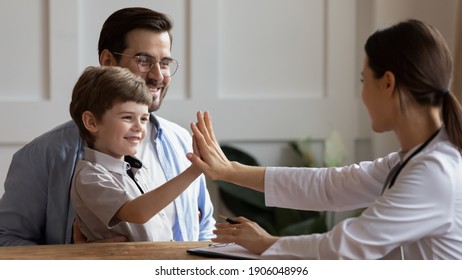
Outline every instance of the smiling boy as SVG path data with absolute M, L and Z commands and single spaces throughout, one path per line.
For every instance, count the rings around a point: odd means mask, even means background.
M 154 189 L 146 183 L 146 170 L 141 161 L 134 157 L 142 140 L 146 135 L 146 126 L 149 121 L 149 107 L 153 98 L 145 81 L 127 69 L 113 66 L 90 67 L 85 70 L 75 85 L 70 106 L 70 113 L 87 145 L 84 158 L 78 162 L 72 182 L 71 199 L 79 220 L 79 228 L 89 242 L 124 235 L 130 241 L 161 241 L 174 240 L 169 220 L 163 209 L 168 205 L 190 185 L 201 173 L 196 167 L 190 167 L 175 178 Z

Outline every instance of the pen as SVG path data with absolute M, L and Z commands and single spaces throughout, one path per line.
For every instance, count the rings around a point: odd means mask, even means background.
M 233 220 L 228 217 L 227 217 L 223 215 L 218 215 L 222 218 L 227 222 L 231 224 L 239 224 L 239 222 Z

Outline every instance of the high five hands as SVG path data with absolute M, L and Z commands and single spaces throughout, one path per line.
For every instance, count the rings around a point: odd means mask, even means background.
M 188 159 L 210 179 L 226 181 L 258 190 L 263 191 L 264 168 L 260 167 L 252 167 L 243 165 L 237 162 L 231 162 L 222 151 L 213 131 L 212 120 L 209 113 L 197 112 L 197 123 L 191 123 L 191 129 L 193 133 L 193 153 L 187 153 Z M 222 243 L 236 243 L 246 248 L 250 251 L 257 254 L 261 254 L 277 241 L 279 238 L 271 235 L 268 233 L 256 223 L 243 217 L 237 217 L 234 224 L 227 223 L 217 224 L 214 233 L 218 236 L 211 241 Z
M 213 180 L 226 180 L 226 175 L 233 167 L 233 165 L 223 153 L 213 131 L 211 115 L 207 112 L 203 113 L 198 111 L 197 116 L 197 123 L 191 123 L 190 127 L 194 135 L 193 140 L 194 153 L 188 153 L 187 158 L 206 175 L 207 178 Z

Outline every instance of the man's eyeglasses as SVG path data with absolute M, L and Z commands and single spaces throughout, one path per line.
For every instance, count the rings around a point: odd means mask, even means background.
M 160 61 L 156 61 L 153 57 L 146 55 L 137 55 L 133 56 L 115 52 L 112 54 L 123 56 L 128 56 L 136 60 L 137 66 L 140 72 L 146 73 L 153 69 L 158 62 L 162 75 L 165 77 L 171 77 L 177 72 L 179 65 L 178 61 L 174 59 L 170 58 L 165 58 Z

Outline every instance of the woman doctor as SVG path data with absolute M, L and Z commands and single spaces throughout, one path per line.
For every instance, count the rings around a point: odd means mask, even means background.
M 328 233 L 285 237 L 271 236 L 255 223 L 243 217 L 234 218 L 239 224 L 217 224 L 215 242 L 235 242 L 255 253 L 273 257 L 284 256 L 307 259 L 462 259 L 462 109 L 455 96 L 449 90 L 452 73 L 452 60 L 450 52 L 442 36 L 435 28 L 417 20 L 408 20 L 374 33 L 368 39 L 365 46 L 366 55 L 362 72 L 362 100 L 370 115 L 372 129 L 376 132 L 393 131 L 400 143 L 400 150 L 370 162 L 362 162 L 341 168 L 315 168 L 253 167 L 229 161 L 221 150 L 213 132 L 211 117 L 208 113 L 197 113 L 198 122 L 190 125 L 197 145 L 195 154 L 187 154 L 191 162 L 202 170 L 210 179 L 226 181 L 264 192 L 267 206 L 326 211 L 341 211 L 368 207 L 359 217 L 346 219 L 335 226 Z

